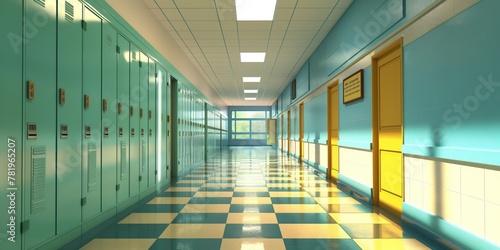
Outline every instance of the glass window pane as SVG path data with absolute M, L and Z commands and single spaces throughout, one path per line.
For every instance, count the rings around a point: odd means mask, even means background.
M 237 134 L 236 137 L 236 139 L 250 139 L 250 134 Z
M 252 120 L 252 132 L 266 132 L 266 121 L 264 120 Z
M 266 112 L 264 111 L 237 111 L 236 116 L 236 118 L 266 118 Z
M 250 132 L 250 121 L 248 120 L 238 120 L 234 122 L 235 124 L 234 126 L 236 129 L 232 131 L 234 132 Z
M 252 134 L 252 139 L 267 139 L 267 134 Z

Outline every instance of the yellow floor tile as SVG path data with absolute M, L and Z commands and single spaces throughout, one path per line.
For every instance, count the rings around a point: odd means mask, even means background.
M 283 181 L 290 181 L 295 180 L 294 178 L 290 177 L 266 177 L 265 180 L 272 181 L 272 180 Z
M 224 233 L 225 228 L 225 224 L 170 224 L 160 236 L 159 238 L 168 238 L 172 239 L 179 238 L 222 238 Z
M 235 184 L 233 183 L 206 183 L 202 186 L 205 187 L 235 187 Z
M 188 183 L 204 183 L 207 181 L 205 180 L 181 180 L 176 182 L 179 184 L 186 183 L 190 184 Z
M 181 211 L 181 213 L 228 213 L 230 208 L 230 204 L 187 204 Z
M 362 249 L 367 250 L 374 250 L 397 249 L 403 249 L 407 250 L 418 249 L 418 250 L 423 249 L 430 249 L 418 240 L 414 239 L 353 239 Z
M 237 180 L 238 177 L 224 177 L 216 176 L 214 177 L 210 177 L 209 180 L 214 181 L 220 181 L 233 180 Z
M 317 198 L 313 198 L 320 204 L 360 204 L 358 201 L 353 198 L 349 197 L 315 197 Z
M 227 224 L 278 224 L 278 222 L 275 214 L 273 213 L 229 213 L 228 216 L 227 220 Z
M 157 197 L 146 203 L 149 204 L 154 204 L 158 205 L 163 204 L 187 204 L 191 198 L 192 197 Z
M 195 192 L 199 190 L 199 187 L 171 187 L 164 191 L 167 192 Z
M 337 223 L 342 224 L 355 223 L 376 224 L 386 224 L 391 223 L 379 215 L 375 213 L 330 213 L 330 215 Z
M 275 204 L 273 206 L 276 214 L 277 213 L 326 213 L 326 212 L 320 205 L 316 204 Z
M 269 192 L 271 198 L 272 197 L 311 197 L 311 195 L 309 193 L 305 192 Z
M 300 238 L 331 239 L 335 239 L 350 238 L 348 234 L 337 224 L 280 224 L 279 226 L 284 239 L 291 238 Z
M 285 245 L 283 239 L 267 239 L 258 238 L 254 239 L 223 239 L 222 241 L 221 250 L 233 250 L 237 249 L 244 250 L 264 250 L 268 249 L 277 250 L 286 250 Z
M 292 188 L 296 188 L 301 187 L 301 185 L 297 183 L 269 183 L 268 182 L 267 187 L 280 188 L 285 188 L 289 187 Z
M 94 239 L 83 247 L 81 250 L 109 249 L 110 250 L 135 249 L 149 249 L 154 243 L 157 239 Z
M 202 191 L 195 193 L 194 197 L 227 197 L 225 198 L 234 196 L 233 195 L 233 192 L 200 192 Z
M 236 187 L 234 190 L 234 192 L 268 192 L 268 188 L 266 187 Z
M 266 183 L 264 179 L 259 179 L 261 180 L 255 179 L 249 179 L 251 180 L 245 179 L 238 179 L 236 182 L 237 185 L 248 184 L 258 185 L 262 185 Z
M 177 215 L 177 213 L 132 213 L 118 223 L 119 224 L 170 224 Z
M 232 204 L 272 204 L 272 202 L 270 198 L 268 197 L 233 197 L 231 203 Z

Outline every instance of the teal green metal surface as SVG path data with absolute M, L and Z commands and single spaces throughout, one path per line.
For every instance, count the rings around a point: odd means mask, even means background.
M 87 8 L 84 8 L 84 19 L 87 27 L 83 30 L 83 93 L 84 97 L 88 97 L 88 107 L 83 107 L 83 122 L 84 130 L 82 142 L 82 197 L 84 200 L 82 210 L 82 220 L 85 221 L 97 215 L 101 210 L 101 136 L 102 132 L 101 123 L 101 113 L 102 107 L 101 96 L 101 55 L 102 39 L 101 35 L 102 29 L 102 22 L 100 18 Z
M 57 59 L 58 71 L 57 85 L 58 90 L 57 119 L 57 161 L 56 165 L 57 181 L 57 208 L 56 212 L 57 216 L 57 233 L 61 233 L 67 231 L 76 226 L 81 222 L 81 207 L 82 155 L 81 148 L 83 96 L 82 91 L 82 4 L 77 0 L 58 1 L 58 61 Z
M 129 118 L 130 78 L 130 70 L 129 66 L 130 56 L 130 45 L 129 41 L 119 34 L 118 39 L 117 68 L 117 91 L 118 105 L 117 120 L 118 124 L 117 145 L 117 157 L 116 161 L 117 165 L 116 179 L 119 186 L 117 189 L 117 202 L 120 203 L 129 198 L 129 181 L 130 177 L 129 168 L 129 149 L 130 123 Z
M 29 229 L 22 233 L 24 243 L 23 247 L 27 249 L 32 248 L 54 236 L 56 232 L 56 175 L 55 171 L 56 163 L 55 153 L 56 149 L 56 103 L 57 99 L 56 90 L 56 19 L 55 15 L 57 6 L 55 0 L 47 0 L 43 6 L 35 1 L 25 1 L 25 31 L 24 36 L 26 40 L 24 53 L 24 79 L 23 84 L 25 88 L 23 92 L 25 101 L 24 106 L 25 121 L 23 125 L 25 134 L 24 152 L 23 189 L 23 202 L 22 206 L 23 210 L 22 219 L 25 226 L 29 222 Z M 36 124 L 36 138 L 27 139 L 28 128 L 27 123 Z M 28 89 L 27 81 L 32 81 L 34 85 L 34 99 L 29 99 L 27 95 Z
M 171 100 L 170 104 L 171 120 L 170 124 L 171 128 L 171 148 L 170 152 L 171 168 L 171 177 L 176 178 L 180 176 L 180 172 L 178 164 L 179 145 L 178 142 L 179 135 L 178 119 L 179 121 L 178 114 L 179 99 L 178 92 L 178 86 L 179 82 L 175 78 L 171 76 L 170 79 L 170 96 Z
M 130 74 L 130 96 L 129 100 L 130 104 L 130 148 L 129 152 L 130 162 L 130 197 L 139 194 L 139 178 L 140 156 L 140 122 L 139 117 L 140 101 L 140 97 L 139 58 L 139 52 L 138 47 L 131 43 L 131 51 Z
M 149 72 L 148 57 L 141 52 L 140 55 L 140 87 L 139 91 L 140 99 L 140 108 L 139 112 L 140 120 L 140 167 L 139 171 L 140 179 L 140 192 L 147 190 L 148 186 L 148 165 L 149 159 L 148 152 L 148 140 L 149 136 L 148 133 L 149 129 L 148 124 L 148 112 L 149 102 L 148 98 L 149 92 Z
M 101 155 L 102 171 L 102 210 L 105 211 L 115 207 L 116 203 L 116 191 L 117 187 L 116 179 L 117 163 L 116 165 L 117 153 L 117 136 L 118 132 L 117 123 L 117 61 L 117 32 L 112 26 L 107 23 L 103 23 L 102 52 L 102 95 L 103 101 L 102 116 L 102 151 Z
M 161 141 L 157 144 L 161 146 L 160 154 L 161 158 L 161 164 L 159 164 L 159 172 L 160 182 L 163 182 L 169 179 L 169 169 L 167 169 L 168 151 L 168 139 L 167 135 L 168 131 L 167 116 L 168 111 L 167 110 L 167 105 L 168 101 L 167 94 L 167 80 L 168 78 L 166 70 L 160 66 L 158 68 L 158 78 L 160 81 L 158 86 L 161 86 L 161 92 L 159 101 L 161 106 L 161 111 L 158 112 L 159 115 L 157 117 L 161 126 L 158 129 L 158 131 L 161 131 Z
M 149 85 L 148 89 L 149 93 L 148 98 L 149 106 L 148 115 L 148 139 L 149 137 L 148 146 L 149 157 L 148 166 L 148 187 L 153 187 L 156 183 L 157 179 L 156 176 L 157 172 L 156 159 L 157 152 L 156 151 L 156 136 L 157 126 L 156 122 L 157 98 L 157 86 L 158 80 L 157 73 L 158 75 L 156 64 L 150 57 L 149 62 Z
M 2 178 L 0 178 L 0 206 L 2 209 L 2 215 L 0 218 L 0 225 L 4 226 L 6 230 L 0 233 L 0 249 L 21 249 L 21 244 L 20 223 L 22 218 L 21 214 L 22 202 L 22 151 L 24 134 L 22 133 L 23 107 L 22 102 L 23 98 L 22 63 L 23 48 L 22 39 L 22 1 L 18 0 L 3 1 L 0 10 L 0 33 L 9 39 L 0 39 L 0 53 L 4 62 L 0 70 L 0 74 L 3 78 L 2 89 L 0 92 L 0 99 L 4 105 L 0 105 L 0 111 L 2 122 L 0 133 L 0 162 L 2 162 L 0 169 Z

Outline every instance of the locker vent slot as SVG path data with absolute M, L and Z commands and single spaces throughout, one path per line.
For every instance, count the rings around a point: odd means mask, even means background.
M 113 38 L 109 35 L 107 35 L 106 38 L 106 43 L 108 48 L 112 48 L 113 46 Z
M 94 143 L 88 143 L 88 155 L 87 153 L 88 159 L 88 188 L 88 192 L 90 192 L 97 189 L 97 153 L 96 144 Z
M 37 3 L 44 8 L 45 8 L 45 0 L 34 0 L 35 3 Z
M 67 0 L 65 3 L 65 20 L 72 23 L 74 20 L 74 6 L 70 3 Z
M 125 142 L 121 142 L 120 149 L 120 175 L 122 181 L 127 175 L 127 143 Z
M 147 145 L 145 140 L 142 141 L 141 158 L 142 162 L 141 163 L 141 173 L 144 173 L 144 170 L 147 165 Z
M 45 203 L 46 199 L 45 195 L 46 175 L 46 150 L 45 146 L 32 146 L 32 165 L 31 188 L 31 213 L 34 214 L 43 211 L 45 208 Z

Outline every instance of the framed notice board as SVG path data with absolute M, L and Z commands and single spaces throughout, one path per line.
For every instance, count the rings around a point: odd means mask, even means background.
M 359 100 L 364 98 L 364 90 L 363 92 L 364 87 L 363 72 L 363 68 L 355 73 L 343 80 L 343 103 L 346 104 Z

